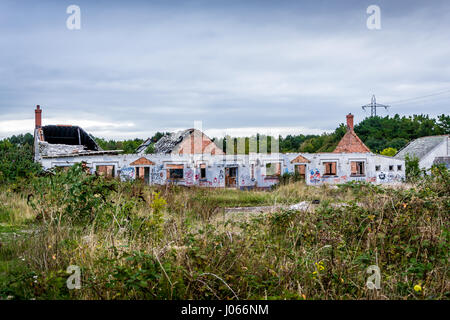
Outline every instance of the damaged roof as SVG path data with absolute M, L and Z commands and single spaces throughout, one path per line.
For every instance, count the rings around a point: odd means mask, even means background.
M 135 152 L 138 154 L 143 154 L 150 144 L 151 144 L 152 140 L 153 139 L 149 138 L 143 142 L 136 150 Z
M 60 125 L 48 125 L 36 129 L 38 136 L 38 153 L 44 158 L 66 157 L 77 156 L 87 156 L 105 154 L 118 154 L 122 150 L 102 150 L 90 135 L 80 127 L 76 126 Z
M 102 150 L 91 136 L 81 128 L 77 126 L 50 125 L 42 126 L 43 140 L 50 144 L 73 145 L 83 145 L 85 150 L 94 151 L 100 151 Z
M 175 150 L 186 138 L 188 141 L 194 136 L 200 137 L 201 141 L 201 145 L 199 150 L 195 151 L 191 150 L 192 153 L 199 152 L 201 153 L 212 146 L 214 146 L 214 152 L 223 152 L 212 140 L 201 131 L 193 128 L 188 129 L 169 134 L 162 137 L 155 143 L 154 148 L 154 152 L 158 154 L 169 154 L 175 151 L 176 152 L 178 151 L 183 152 L 183 150 Z M 191 149 L 193 149 L 193 145 L 194 141 L 192 141 L 192 145 Z
M 195 129 L 191 128 L 192 129 L 188 129 L 169 134 L 162 137 L 155 143 L 154 147 L 155 153 L 166 154 L 171 153 L 176 146 L 193 133 L 194 133 Z
M 442 135 L 438 136 L 432 136 L 422 137 L 414 140 L 410 142 L 395 155 L 394 157 L 399 159 L 404 160 L 407 154 L 417 157 L 419 160 L 426 156 L 429 152 L 440 144 L 444 141 L 450 136 L 447 135 Z

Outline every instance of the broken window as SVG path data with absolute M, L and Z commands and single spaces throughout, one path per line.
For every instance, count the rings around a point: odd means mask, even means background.
M 389 171 L 393 171 L 394 170 L 394 166 L 393 165 L 389 165 Z
M 351 161 L 351 175 L 354 176 L 361 176 L 365 175 L 364 164 L 364 162 L 360 161 Z
M 169 179 L 183 179 L 184 174 L 184 170 L 182 169 L 169 169 Z
M 324 170 L 324 175 L 333 175 L 333 176 L 337 174 L 336 167 L 336 162 L 324 162 L 325 172 Z
M 402 170 L 402 165 L 397 165 L 397 170 L 400 171 Z
M 281 163 L 267 163 L 266 166 L 266 176 L 270 176 L 279 175 L 281 174 Z
M 380 171 L 381 170 L 381 166 L 380 165 L 376 165 L 375 168 L 376 171 Z
M 167 175 L 169 179 L 183 179 L 184 177 L 184 167 L 181 163 L 181 165 L 167 165 L 168 168 L 167 173 L 168 173 Z
M 201 164 L 200 167 L 200 179 L 206 179 L 206 164 Z
M 107 177 L 114 177 L 115 174 L 114 165 L 97 165 L 96 167 L 96 171 L 99 175 Z

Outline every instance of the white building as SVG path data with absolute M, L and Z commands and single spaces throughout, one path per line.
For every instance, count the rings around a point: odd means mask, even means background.
M 422 169 L 430 169 L 433 164 L 441 163 L 445 164 L 450 169 L 450 150 L 449 135 L 440 135 L 438 136 L 432 136 L 422 137 L 414 140 L 409 143 L 396 154 L 395 157 L 396 159 L 405 160 L 406 156 L 415 157 L 419 159 L 419 167 Z
M 40 162 L 44 169 L 59 167 L 66 167 L 82 162 L 92 172 L 119 178 L 123 180 L 140 178 L 149 184 L 175 184 L 187 186 L 218 187 L 234 187 L 243 189 L 260 188 L 268 188 L 278 183 L 281 174 L 297 172 L 309 185 L 332 184 L 344 183 L 348 181 L 364 181 L 374 183 L 398 183 L 404 180 L 405 176 L 404 160 L 373 154 L 356 135 L 353 129 L 353 115 L 347 115 L 347 132 L 333 152 L 308 154 L 309 153 L 261 153 L 251 152 L 247 155 L 225 153 L 200 131 L 189 129 L 162 139 L 157 149 L 164 151 L 153 154 L 143 154 L 146 144 L 138 148 L 139 153 L 131 154 L 120 154 L 120 150 L 110 151 L 102 150 L 84 130 L 75 126 L 41 126 L 41 110 L 39 105 L 36 110 L 35 147 L 35 161 Z

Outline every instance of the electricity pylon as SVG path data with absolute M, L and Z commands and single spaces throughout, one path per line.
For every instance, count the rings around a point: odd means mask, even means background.
M 391 106 L 376 103 L 376 99 L 374 94 L 371 99 L 371 103 L 369 104 L 363 105 L 362 108 L 364 110 L 366 110 L 366 108 L 371 108 L 371 117 L 376 116 L 376 109 L 379 108 L 385 108 L 386 110 Z

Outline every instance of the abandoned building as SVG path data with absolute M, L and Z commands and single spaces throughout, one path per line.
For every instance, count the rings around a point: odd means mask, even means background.
M 199 130 L 192 128 L 190 129 L 184 130 L 161 137 L 154 145 L 154 154 L 200 154 L 223 155 L 224 153 L 209 137 Z M 136 153 L 143 155 L 151 142 L 150 138 L 137 148 Z
M 411 158 L 416 157 L 419 161 L 419 167 L 422 169 L 430 169 L 432 165 L 443 163 L 448 168 L 450 168 L 450 150 L 449 135 L 439 135 L 437 136 L 432 136 L 422 137 L 414 140 L 409 143 L 394 156 L 397 159 L 405 160 L 405 159 L 408 154 Z
M 245 189 L 258 188 L 268 188 L 279 182 L 280 174 L 297 172 L 309 185 L 332 184 L 344 183 L 348 181 L 364 181 L 374 183 L 398 183 L 404 181 L 405 160 L 374 154 L 368 149 L 353 130 L 353 115 L 347 115 L 347 132 L 332 153 L 309 153 L 249 152 L 249 154 L 236 154 L 232 152 L 225 152 L 200 130 L 188 129 L 162 137 L 154 146 L 154 153 L 146 155 L 145 151 L 152 141 L 148 139 L 132 154 L 121 154 L 121 150 L 106 151 L 101 149 L 89 135 L 81 127 L 64 125 L 42 126 L 41 122 L 42 110 L 38 105 L 35 111 L 35 161 L 41 163 L 44 169 L 71 166 L 82 161 L 90 171 L 124 180 L 135 179 L 142 179 L 148 184 L 175 184 L 187 186 L 220 187 L 229 187 Z

